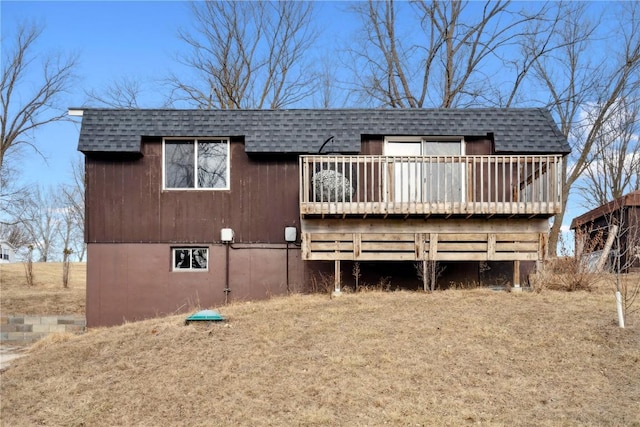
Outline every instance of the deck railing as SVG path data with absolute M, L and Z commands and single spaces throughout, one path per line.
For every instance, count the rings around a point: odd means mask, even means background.
M 366 156 L 331 155 L 300 156 L 300 207 L 302 215 L 405 215 L 532 215 L 551 216 L 559 212 L 561 207 L 562 166 L 563 158 L 559 155 L 527 156 Z

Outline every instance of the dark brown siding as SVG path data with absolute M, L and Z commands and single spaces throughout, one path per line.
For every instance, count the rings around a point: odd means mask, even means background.
M 122 244 L 88 244 L 87 285 L 87 323 L 89 327 L 113 325 L 142 319 L 223 305 L 225 301 L 226 271 L 226 249 L 224 245 L 209 245 L 209 271 L 185 272 L 171 272 L 171 244 Z M 238 248 L 229 250 L 229 301 L 257 300 L 287 293 L 287 252 L 284 244 L 274 248 Z M 300 260 L 300 250 L 294 248 L 289 251 L 289 287 L 292 292 L 302 291 L 304 263 Z
M 87 298 L 87 324 L 91 327 L 117 324 L 162 315 L 221 305 L 225 300 L 227 249 L 220 241 L 220 229 L 230 227 L 235 231 L 235 244 L 229 248 L 229 300 L 246 300 L 264 298 L 275 295 L 310 290 L 314 282 L 322 286 L 324 270 L 332 275 L 333 263 L 302 261 L 299 247 L 292 244 L 287 264 L 287 251 L 284 242 L 284 227 L 295 226 L 300 231 L 298 158 L 294 155 L 283 157 L 250 157 L 245 153 L 242 138 L 231 140 L 231 181 L 229 191 L 162 191 L 162 139 L 143 140 L 141 158 L 133 159 L 87 155 L 86 160 L 87 192 L 86 239 L 88 243 Z M 191 243 L 209 247 L 209 269 L 205 272 L 171 272 L 171 248 L 173 243 L 183 246 Z M 393 286 L 418 286 L 413 263 L 397 263 L 392 272 L 385 263 L 370 265 L 371 272 L 380 274 L 366 278 L 370 285 L 377 283 L 381 277 L 393 276 Z M 360 154 L 377 155 L 383 152 L 383 137 L 365 137 Z M 490 154 L 492 145 L 486 138 L 467 142 L 467 154 Z M 475 265 L 454 266 L 447 274 L 464 271 L 466 280 L 476 280 L 479 268 Z M 341 273 L 348 283 L 352 266 L 345 262 Z M 452 280 L 445 274 L 442 279 Z
M 619 245 L 621 272 L 625 273 L 630 272 L 637 272 L 640 268 L 640 260 L 636 256 L 636 249 L 640 244 L 640 207 L 636 206 L 624 206 L 613 211 L 602 215 L 586 222 L 581 223 L 575 230 L 579 235 L 576 241 L 576 245 L 583 244 L 583 247 L 576 246 L 576 251 L 581 250 L 587 253 L 603 250 L 607 239 L 609 238 L 609 231 L 614 223 L 619 225 L 617 238 L 613 242 L 612 250 L 617 251 Z M 615 270 L 616 265 L 609 266 Z M 613 262 L 613 254 L 609 260 Z
M 475 138 L 465 137 L 465 155 L 489 155 L 494 154 L 492 148 L 492 143 L 489 139 L 483 138 Z
M 623 255 L 621 262 L 621 265 L 625 266 L 628 272 L 640 272 L 640 255 L 638 252 L 640 249 L 640 206 L 630 206 L 626 208 L 626 218 L 624 219 L 623 234 L 621 243 Z
M 87 157 L 87 213 L 86 238 L 88 243 L 107 242 L 157 242 L 208 243 L 220 241 L 220 228 L 233 228 L 237 242 L 283 242 L 285 226 L 299 226 L 298 189 L 298 166 L 297 157 L 278 159 L 267 158 L 255 159 L 247 157 L 242 140 L 234 139 L 231 144 L 231 174 L 230 191 L 162 191 L 162 140 L 143 142 L 143 157 L 137 160 L 113 161 Z
M 145 140 L 142 145 L 143 157 L 135 160 L 118 159 L 108 160 L 90 156 L 86 157 L 87 191 L 86 239 L 88 243 L 114 242 L 157 243 L 163 242 L 202 243 L 220 242 L 220 228 L 233 228 L 237 242 L 283 242 L 285 226 L 299 226 L 298 185 L 298 156 L 250 158 L 245 152 L 242 138 L 231 140 L 231 174 L 230 191 L 162 191 L 162 139 Z M 383 154 L 383 137 L 371 136 L 362 143 L 362 154 Z M 488 154 L 491 150 L 491 142 L 485 139 L 470 140 L 467 146 L 467 154 Z
M 485 137 L 465 137 L 465 155 L 488 155 L 493 154 L 493 145 L 491 140 Z M 357 154 L 368 155 L 383 155 L 384 136 L 369 136 L 371 135 L 363 137 L 362 152 Z

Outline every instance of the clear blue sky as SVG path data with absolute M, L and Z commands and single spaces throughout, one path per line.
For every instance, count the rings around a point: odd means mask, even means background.
M 14 32 L 15 27 L 21 22 L 37 22 L 45 25 L 45 31 L 38 44 L 38 50 L 42 52 L 60 51 L 78 54 L 79 62 L 76 72 L 80 79 L 66 98 L 65 108 L 85 105 L 84 89 L 101 89 L 115 78 L 126 76 L 149 82 L 167 76 L 169 69 L 176 70 L 175 55 L 182 45 L 176 36 L 178 28 L 187 26 L 190 19 L 189 4 L 185 1 L 9 1 L 1 0 L 0 5 L 1 24 L 3 41 Z M 53 185 L 70 180 L 71 162 L 80 155 L 77 151 L 79 124 L 75 123 L 60 123 L 49 125 L 33 134 L 33 138 L 46 160 L 29 152 L 23 159 L 23 180 Z M 330 48 L 348 40 L 356 25 L 353 18 L 344 12 L 348 3 L 326 1 L 315 4 L 316 23 L 322 32 L 316 53 L 320 59 L 330 53 Z M 569 223 L 573 217 L 581 213 L 584 209 L 572 207 L 565 217 L 565 223 Z M 161 99 L 148 101 L 150 106 L 159 104 Z M 328 47 L 323 52 L 322 46 Z
M 80 57 L 76 73 L 80 78 L 66 98 L 66 107 L 81 106 L 85 101 L 84 88 L 101 88 L 115 76 L 128 75 L 145 79 L 158 77 L 166 70 L 169 58 L 176 46 L 175 36 L 177 25 L 186 21 L 188 15 L 187 4 L 182 2 L 117 2 L 1 1 L 2 41 L 21 22 L 37 22 L 45 25 L 45 30 L 37 45 L 38 50 L 44 52 L 62 51 L 76 54 Z M 53 184 L 68 180 L 70 176 L 70 164 L 73 158 L 80 155 L 77 151 L 79 125 L 72 123 L 60 123 L 45 126 L 33 135 L 36 144 L 47 160 L 32 154 L 23 156 L 23 179 Z
M 160 79 L 176 68 L 175 55 L 182 45 L 176 36 L 178 28 L 187 26 L 190 19 L 189 3 L 185 1 L 9 1 L 1 0 L 0 5 L 3 44 L 6 37 L 12 35 L 19 22 L 37 22 L 45 25 L 45 30 L 36 47 L 41 52 L 62 51 L 79 55 L 79 63 L 76 72 L 80 78 L 72 91 L 66 98 L 66 107 L 84 106 L 86 99 L 84 89 L 101 89 L 117 77 L 124 76 L 150 81 Z M 53 184 L 70 180 L 70 162 L 79 154 L 76 149 L 79 130 L 79 125 L 71 123 L 59 123 L 46 126 L 33 135 L 36 144 L 47 160 L 31 153 L 23 158 L 23 179 L 32 182 L 36 181 Z M 339 11 L 345 7 L 345 2 L 320 2 L 315 7 L 318 27 L 322 30 L 322 43 L 335 43 L 337 38 L 335 29 L 343 30 L 351 25 L 346 16 Z M 153 107 L 162 101 L 152 99 L 147 102 Z M 323 55 L 320 48 L 318 55 Z

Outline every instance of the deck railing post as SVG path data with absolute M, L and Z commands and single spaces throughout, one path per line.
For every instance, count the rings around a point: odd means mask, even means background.
M 445 155 L 437 156 L 332 156 L 299 156 L 299 197 L 302 214 L 337 215 L 387 215 L 392 214 L 413 215 L 449 215 L 453 214 L 480 215 L 506 214 L 521 215 L 553 215 L 562 203 L 562 176 L 563 158 L 559 155 L 508 155 L 504 156 L 484 155 L 460 156 Z M 335 171 L 335 185 L 324 188 L 318 173 L 326 170 Z

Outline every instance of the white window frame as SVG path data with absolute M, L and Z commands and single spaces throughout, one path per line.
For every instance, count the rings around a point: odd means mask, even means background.
M 461 155 L 465 155 L 466 151 L 466 143 L 463 136 L 458 136 L 391 136 L 387 136 L 384 140 L 384 153 L 386 156 L 387 147 L 389 142 L 402 143 L 402 142 L 413 143 L 419 142 L 422 144 L 422 148 L 424 151 L 424 144 L 429 142 L 433 143 L 442 142 L 460 142 L 461 146 Z M 425 156 L 429 156 L 431 154 L 422 154 Z
M 460 152 L 459 156 L 464 156 L 466 152 L 466 143 L 463 136 L 385 136 L 383 144 L 383 152 L 385 156 L 387 155 L 389 143 L 420 143 L 421 156 L 430 156 L 434 154 L 425 153 L 425 148 L 427 143 L 436 143 L 441 142 L 445 143 L 450 142 L 456 142 L 460 143 Z M 465 164 L 460 164 L 461 172 L 461 201 L 455 201 L 464 203 L 466 200 L 466 173 Z M 386 193 L 392 189 L 385 189 Z
M 162 189 L 165 191 L 226 191 L 230 190 L 231 170 L 231 164 L 230 160 L 231 156 L 231 145 L 229 137 L 223 137 L 215 136 L 213 137 L 167 137 L 163 138 L 162 147 Z M 199 140 L 220 141 L 226 142 L 227 149 L 226 168 L 226 186 L 218 188 L 198 187 L 197 173 L 198 163 L 198 157 L 197 153 Z M 194 187 L 177 188 L 166 186 L 166 141 L 193 141 L 194 145 Z
M 209 271 L 209 247 L 203 246 L 171 246 L 171 271 L 176 272 L 204 272 Z M 194 268 L 192 262 L 194 257 L 195 251 L 205 251 L 206 255 L 206 267 Z M 177 254 L 182 251 L 189 251 L 189 267 L 178 267 L 178 263 Z

